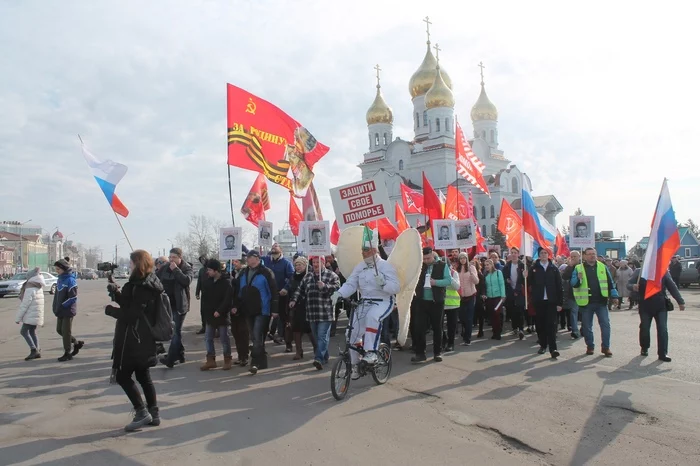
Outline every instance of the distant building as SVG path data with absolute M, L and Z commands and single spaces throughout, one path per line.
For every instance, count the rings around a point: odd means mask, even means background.
M 9 275 L 14 273 L 16 269 L 14 262 L 14 256 L 15 252 L 14 248 L 4 246 L 0 244 L 0 275 Z
M 613 259 L 622 259 L 627 257 L 626 242 L 626 237 L 620 238 L 615 238 L 612 231 L 595 232 L 595 247 L 597 255 L 607 257 Z M 569 243 L 569 235 L 565 235 L 565 239 L 568 245 Z M 632 249 L 629 253 L 633 253 Z
M 700 257 L 700 242 L 698 239 L 688 227 L 680 227 L 679 230 L 680 242 L 680 246 L 676 253 L 678 255 L 682 258 L 695 258 Z M 648 247 L 649 237 L 643 237 L 630 251 L 639 257 L 643 258 Z
M 278 231 L 278 234 L 273 237 L 273 241 L 279 244 L 283 252 L 284 256 L 291 260 L 297 252 L 297 240 L 290 228 L 288 224 L 285 224 L 283 228 Z
M 23 234 L 22 236 L 6 231 L 0 231 L 0 238 L 3 238 L 2 245 L 14 249 L 14 255 L 13 260 L 16 265 L 16 269 L 25 270 L 39 266 L 44 270 L 50 270 L 49 259 L 48 246 L 44 243 L 40 234 Z

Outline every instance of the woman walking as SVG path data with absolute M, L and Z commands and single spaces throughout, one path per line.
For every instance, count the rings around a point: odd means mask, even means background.
M 224 269 L 220 261 L 216 259 L 209 259 L 206 263 L 206 277 L 211 280 L 208 284 L 206 293 L 202 295 L 202 313 L 205 323 L 205 335 L 206 361 L 200 368 L 203 372 L 217 367 L 214 342 L 217 332 L 221 343 L 224 359 L 223 370 L 230 370 L 232 366 L 231 344 L 228 329 L 231 322 L 230 318 L 233 301 L 233 291 L 229 275 Z
M 477 338 L 482 338 L 484 335 L 483 330 L 486 313 L 485 304 L 486 287 L 482 270 L 482 266 L 481 261 L 477 258 L 473 258 L 472 263 L 477 272 L 478 283 L 476 287 L 474 318 L 473 324 L 478 326 Z
M 314 354 L 316 351 L 316 341 L 311 331 L 311 327 L 306 317 L 306 302 L 305 295 L 301 295 L 294 308 L 290 309 L 289 314 L 289 319 L 287 323 L 291 328 L 296 349 L 296 353 L 292 360 L 299 360 L 303 359 L 303 353 L 302 340 L 303 334 L 308 334 L 310 340 L 313 346 Z M 299 288 L 308 270 L 308 258 L 300 256 L 295 259 L 293 264 L 295 272 L 285 287 L 289 296 L 293 296 Z
M 45 282 L 38 267 L 27 273 L 27 280 L 22 286 L 19 297 L 20 301 L 20 305 L 15 319 L 17 324 L 22 324 L 20 332 L 30 348 L 30 353 L 25 359 L 25 361 L 41 358 L 39 342 L 36 332 L 37 327 L 44 326 L 44 292 Z
M 616 285 L 620 298 L 617 307 L 620 311 L 624 298 L 628 298 L 629 302 L 629 309 L 632 309 L 632 301 L 631 297 L 633 290 L 628 289 L 627 285 L 634 273 L 631 267 L 628 266 L 628 260 L 621 260 L 615 278 Z
M 113 344 L 112 382 L 118 383 L 122 388 L 133 405 L 135 415 L 131 423 L 124 428 L 128 433 L 147 425 L 160 425 L 160 420 L 155 388 L 151 379 L 150 368 L 156 365 L 156 343 L 151 333 L 150 326 L 155 325 L 157 313 L 157 301 L 164 289 L 160 281 L 154 272 L 154 262 L 149 253 L 143 250 L 136 250 L 130 254 L 131 277 L 121 290 L 117 284 L 111 283 L 107 286 L 112 300 L 120 306 L 107 305 L 104 313 L 117 319 Z M 133 379 L 134 374 L 142 389 L 146 400 L 146 405 Z
M 486 300 L 486 313 L 491 316 L 491 321 L 493 333 L 492 339 L 501 340 L 502 324 L 502 304 L 506 298 L 504 278 L 501 271 L 495 268 L 493 260 L 489 259 L 485 261 L 484 281 L 486 286 L 485 302 Z
M 477 292 L 477 286 L 479 283 L 478 271 L 474 265 L 469 263 L 469 258 L 467 252 L 461 252 L 458 257 L 457 273 L 459 277 L 460 287 L 459 291 L 460 297 L 460 304 L 459 315 L 462 326 L 462 333 L 461 335 L 463 339 L 462 346 L 469 346 L 471 341 Z M 483 317 L 482 319 L 482 330 L 483 328 Z

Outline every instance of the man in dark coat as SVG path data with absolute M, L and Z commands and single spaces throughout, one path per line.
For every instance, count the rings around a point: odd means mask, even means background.
M 563 299 L 563 288 L 561 276 L 559 270 L 549 259 L 549 252 L 541 246 L 538 250 L 538 259 L 526 272 L 532 292 L 531 296 L 536 312 L 536 326 L 540 348 L 538 354 L 544 354 L 548 347 L 552 358 L 556 359 L 560 354 L 557 349 L 556 337 L 557 327 L 557 313 L 562 311 Z
M 202 308 L 206 326 L 205 339 L 205 344 L 207 352 L 206 363 L 199 369 L 207 370 L 217 368 L 215 353 L 214 340 L 216 329 L 218 332 L 224 357 L 224 363 L 223 370 L 230 370 L 232 366 L 231 345 L 228 330 L 230 323 L 230 311 L 232 307 L 232 289 L 230 277 L 224 270 L 221 263 L 215 259 L 209 259 L 206 264 L 207 277 L 211 280 L 211 286 L 202 299 Z
M 54 263 L 55 270 L 58 275 L 58 279 L 54 296 L 53 305 L 53 312 L 57 319 L 56 332 L 63 337 L 64 354 L 57 360 L 60 362 L 70 361 L 80 350 L 84 346 L 84 341 L 79 341 L 72 335 L 72 322 L 77 313 L 77 298 L 78 294 L 75 273 L 66 260 L 62 259 Z
M 212 280 L 207 280 L 208 278 L 206 265 L 207 263 L 207 258 L 204 256 L 200 256 L 198 259 L 202 267 L 199 269 L 197 282 L 195 296 L 197 300 L 200 300 L 206 293 Z M 202 326 L 196 333 L 198 335 L 204 334 L 206 325 L 204 313 L 204 309 L 203 305 L 200 305 L 200 311 Z
M 524 337 L 525 300 L 524 293 L 525 286 L 523 273 L 525 266 L 519 259 L 519 249 L 516 247 L 511 247 L 509 255 L 509 260 L 504 267 L 502 271 L 506 284 L 506 301 L 505 303 L 506 309 L 512 323 L 514 334 L 516 331 L 521 341 Z
M 170 368 L 174 367 L 176 362 L 185 363 L 185 349 L 182 343 L 182 328 L 186 315 L 190 308 L 190 285 L 193 279 L 193 270 L 191 265 L 182 258 L 182 250 L 179 248 L 174 248 L 170 250 L 169 259 L 169 264 L 161 269 L 158 275 L 165 291 L 170 301 L 173 315 L 174 325 L 174 331 L 167 355 L 161 358 L 160 362 Z
M 682 273 L 683 267 L 682 263 L 680 261 L 680 256 L 676 255 L 672 257 L 669 267 L 670 278 L 672 279 L 676 286 L 676 288 L 680 287 L 680 278 Z

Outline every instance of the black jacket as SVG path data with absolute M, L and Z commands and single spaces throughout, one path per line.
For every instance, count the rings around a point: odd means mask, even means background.
M 528 281 L 532 291 L 532 300 L 535 302 L 544 301 L 545 289 L 547 294 L 547 301 L 556 303 L 559 307 L 563 305 L 563 298 L 562 277 L 557 267 L 549 260 L 547 269 L 543 271 L 539 258 L 529 270 Z
M 190 311 L 190 285 L 193 279 L 193 270 L 190 264 L 182 260 L 179 266 L 172 270 L 169 265 L 162 267 L 158 272 L 158 277 L 170 299 L 173 313 L 177 313 L 183 315 Z
M 440 261 L 436 261 L 432 264 L 431 279 L 440 280 L 444 278 L 445 268 L 446 264 Z M 425 275 L 428 267 L 424 264 L 422 266 L 420 278 L 416 286 L 415 295 L 418 300 L 423 299 L 423 295 Z M 445 301 L 446 291 L 446 287 L 432 286 L 433 301 L 438 303 Z
M 506 296 L 509 299 L 514 299 L 517 305 L 521 306 L 525 306 L 524 289 L 524 277 L 523 273 L 525 265 L 521 262 L 518 262 L 517 280 L 515 289 L 513 289 L 512 284 L 508 282 L 511 278 L 512 261 L 507 262 L 502 271 L 505 282 Z
M 212 278 L 206 277 L 209 282 L 206 292 L 202 294 L 201 303 L 202 315 L 206 323 L 215 327 L 230 325 L 230 315 L 233 304 L 233 290 L 231 282 L 231 278 L 226 272 L 216 281 Z M 214 317 L 215 312 L 219 312 L 219 317 Z
M 647 280 L 638 278 L 642 269 L 637 269 L 627 283 L 627 289 L 632 290 L 633 285 L 639 282 L 639 312 L 654 315 L 661 311 L 666 311 L 665 302 L 668 291 L 679 304 L 686 304 L 668 271 L 664 276 L 662 280 L 662 291 L 644 299 Z
M 199 269 L 197 282 L 195 295 L 199 297 L 208 290 L 207 286 L 211 284 L 211 281 L 206 281 L 209 277 L 206 273 L 207 268 L 203 266 Z
M 144 319 L 149 319 L 152 326 L 155 322 L 157 309 L 156 302 L 163 290 L 162 285 L 155 273 L 151 273 L 145 278 L 132 276 L 122 289 L 114 293 L 113 299 L 120 307 L 110 305 L 106 307 L 105 313 L 117 319 L 113 343 L 113 368 L 125 370 L 150 367 L 156 364 L 156 343 L 153 338 L 149 327 Z
M 671 278 L 675 281 L 679 281 L 680 279 L 681 273 L 682 275 L 683 265 L 679 262 L 674 262 L 676 263 L 671 262 L 669 266 L 669 270 Z

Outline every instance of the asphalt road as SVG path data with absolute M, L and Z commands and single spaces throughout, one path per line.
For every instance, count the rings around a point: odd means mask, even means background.
M 503 341 L 476 340 L 470 348 L 461 347 L 441 363 L 412 366 L 409 352 L 394 352 L 394 369 L 389 383 L 376 387 L 369 376 L 352 384 L 348 398 L 338 403 L 330 394 L 329 371 L 316 372 L 308 359 L 298 364 L 279 346 L 269 346 L 271 368 L 252 377 L 244 370 L 199 372 L 205 349 L 202 338 L 193 334 L 198 320 L 193 311 L 186 322 L 185 339 L 189 362 L 172 370 L 159 366 L 153 370 L 164 424 L 127 435 L 122 429 L 129 421 L 130 404 L 119 387 L 109 385 L 111 342 L 115 322 L 102 313 L 107 300 L 104 280 L 79 283 L 79 313 L 73 331 L 87 345 L 71 363 L 55 362 L 62 352 L 52 313 L 48 310 L 45 327 L 39 331 L 43 359 L 24 362 L 28 349 L 15 324 L 16 298 L 0 298 L 0 460 L 0 464 L 101 465 L 166 465 L 224 462 L 234 465 L 480 464 L 573 464 L 700 464 L 700 368 L 697 363 L 700 329 L 700 289 L 683 290 L 689 304 L 686 312 L 673 311 L 669 318 L 671 363 L 660 363 L 652 356 L 641 358 L 637 341 L 638 315 L 633 311 L 615 311 L 612 316 L 614 357 L 586 356 L 584 341 L 571 341 L 566 333 L 560 333 L 560 358 L 556 362 L 538 354 L 533 335 L 520 342 L 508 335 Z

